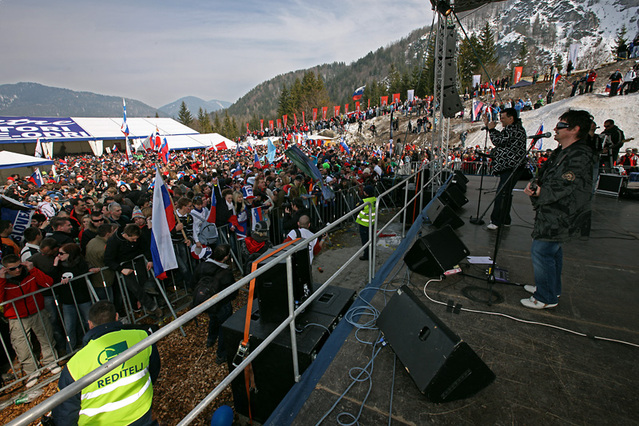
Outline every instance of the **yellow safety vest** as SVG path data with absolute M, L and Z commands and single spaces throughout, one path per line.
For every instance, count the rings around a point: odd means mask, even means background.
M 366 205 L 363 210 L 360 211 L 356 219 L 357 223 L 364 226 L 369 227 L 369 210 L 371 210 L 370 218 L 374 223 L 376 216 L 375 206 L 376 200 L 375 196 L 363 199 L 364 203 L 368 202 L 372 203 L 370 205 Z
M 153 390 L 149 370 L 149 362 L 152 350 L 150 346 L 135 356 L 89 385 L 81 391 L 81 408 L 79 414 L 78 424 L 113 425 L 127 425 L 139 419 L 152 407 Z M 70 359 L 67 365 L 68 370 L 72 378 L 76 381 L 112 358 L 123 352 L 148 336 L 144 330 L 119 330 L 104 335 L 90 342 Z

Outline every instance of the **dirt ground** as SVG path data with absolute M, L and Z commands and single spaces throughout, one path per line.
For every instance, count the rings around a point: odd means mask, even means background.
M 184 327 L 185 337 L 178 330 L 157 344 L 161 356 L 162 368 L 158 381 L 154 384 L 153 415 L 162 425 L 175 425 L 190 412 L 193 408 L 221 382 L 229 372 L 226 363 L 219 365 L 215 363 L 217 346 L 208 349 L 205 345 L 209 318 L 203 314 L 198 317 L 198 325 L 193 320 Z M 340 256 L 334 256 L 335 251 L 358 244 L 359 237 L 352 227 L 331 233 L 331 244 L 320 253 L 314 263 L 314 273 L 320 278 L 324 269 L 335 270 L 339 268 Z M 0 424 L 5 424 L 32 408 L 57 392 L 57 379 L 43 388 L 43 393 L 32 402 L 19 405 L 10 405 L 0 412 Z M 232 391 L 228 388 L 191 424 L 196 425 L 208 425 L 213 412 L 222 405 L 233 406 Z M 14 399 L 24 392 L 25 388 L 21 386 L 0 397 L 0 404 L 3 400 Z M 246 304 L 248 292 L 244 291 L 233 303 L 235 311 Z M 329 251 L 333 252 L 331 256 L 322 256 Z M 34 421 L 33 425 L 40 424 Z

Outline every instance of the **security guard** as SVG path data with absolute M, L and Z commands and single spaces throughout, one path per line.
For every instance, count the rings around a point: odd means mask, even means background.
M 369 239 L 369 227 L 376 219 L 375 202 L 376 204 L 377 199 L 374 195 L 374 189 L 372 185 L 368 185 L 363 188 L 364 196 L 363 203 L 369 202 L 372 204 L 364 206 L 364 209 L 360 211 L 356 219 L 359 226 L 359 231 L 362 245 L 365 245 Z M 369 248 L 367 247 L 359 258 L 361 260 L 369 260 Z M 370 212 L 370 220 L 373 222 L 369 222 L 369 210 Z
M 156 346 L 152 345 L 113 370 L 87 386 L 79 393 L 68 399 L 53 410 L 53 419 L 56 425 L 94 424 L 99 425 L 153 425 L 158 423 L 152 419 L 151 410 L 154 383 L 160 373 L 160 358 Z M 89 315 L 89 330 L 84 338 L 84 347 L 70 359 L 58 382 L 59 389 L 63 389 L 148 336 L 146 331 L 138 329 L 128 329 L 118 321 L 118 315 L 113 304 L 107 301 L 99 301 L 90 308 Z

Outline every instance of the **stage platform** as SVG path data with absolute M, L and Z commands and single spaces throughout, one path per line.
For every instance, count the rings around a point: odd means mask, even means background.
M 374 425 L 389 424 L 434 424 L 449 425 L 474 424 L 638 424 L 639 400 L 635 394 L 639 374 L 639 347 L 591 338 L 596 336 L 639 344 L 639 256 L 639 203 L 598 195 L 594 198 L 591 237 L 586 240 L 577 239 L 564 245 L 563 293 L 557 308 L 539 311 L 523 308 L 520 299 L 530 296 L 521 285 L 534 283 L 529 251 L 534 213 L 528 198 L 521 190 L 526 182 L 521 181 L 515 188 L 511 227 L 504 228 L 496 266 L 507 270 L 511 281 L 520 285 L 495 284 L 494 289 L 504 301 L 492 305 L 465 297 L 464 290 L 470 287 L 488 288 L 484 267 L 463 263 L 463 271 L 480 279 L 462 275 L 449 276 L 440 282 L 430 282 L 425 290 L 431 298 L 445 303 L 451 300 L 465 308 L 489 313 L 462 312 L 455 314 L 424 296 L 425 277 L 408 272 L 402 258 L 379 286 L 380 292 L 364 291 L 372 300 L 372 305 L 381 311 L 397 287 L 407 283 L 430 310 L 469 345 L 497 376 L 494 382 L 474 396 L 449 403 L 433 403 L 421 394 L 389 346 L 374 346 L 363 342 L 375 342 L 378 330 L 342 329 L 343 338 L 333 335 L 312 365 L 267 423 L 304 425 L 317 424 L 351 424 L 356 416 L 360 425 Z M 466 195 L 470 201 L 458 214 L 466 223 L 455 231 L 474 256 L 493 256 L 497 232 L 469 223 L 469 216 L 476 216 L 479 191 L 479 177 L 471 177 Z M 495 178 L 485 178 L 480 213 L 486 208 L 493 197 L 497 182 Z M 339 285 L 362 291 L 361 272 L 341 280 Z M 352 384 L 352 377 L 364 378 L 359 369 L 368 366 L 371 379 Z M 394 251 L 380 251 L 379 265 L 389 261 Z M 363 316 L 359 323 L 370 321 L 370 316 Z M 483 295 L 483 290 L 475 290 L 471 295 Z M 424 225 L 422 234 L 433 231 Z

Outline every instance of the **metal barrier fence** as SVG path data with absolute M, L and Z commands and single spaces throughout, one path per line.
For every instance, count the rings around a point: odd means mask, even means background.
M 78 349 L 78 344 L 88 329 L 88 312 L 90 305 L 100 300 L 109 300 L 121 306 L 125 313 L 121 318 L 122 322 L 136 324 L 151 314 L 142 306 L 137 309 L 136 296 L 131 294 L 130 289 L 126 282 L 126 278 L 121 272 L 115 272 L 115 282 L 109 284 L 105 278 L 106 266 L 95 272 L 91 272 L 75 277 L 67 283 L 60 282 L 53 285 L 1 303 L 0 308 L 3 312 L 10 306 L 18 313 L 17 306 L 27 304 L 29 300 L 33 301 L 33 306 L 38 306 L 37 299 L 42 298 L 44 308 L 28 316 L 9 320 L 10 327 L 3 321 L 3 331 L 0 340 L 3 354 L 11 368 L 12 374 L 5 374 L 0 388 L 1 393 L 16 385 L 29 380 L 29 376 L 39 376 L 53 364 L 41 365 L 38 350 L 53 354 L 55 363 L 71 357 Z M 156 279 L 144 266 L 147 262 L 143 255 L 129 261 L 139 285 L 144 286 L 157 296 L 162 298 L 171 315 L 176 318 L 176 312 L 187 305 L 180 301 L 187 301 L 188 292 L 179 290 L 174 284 L 169 297 L 163 283 Z M 28 347 L 30 359 L 20 359 L 15 364 L 12 339 L 23 342 Z M 79 285 L 86 285 L 90 298 L 89 302 L 78 302 Z M 34 372 L 20 376 L 21 364 L 30 362 L 37 367 Z M 69 288 L 73 304 L 66 304 L 62 302 L 60 295 L 64 288 Z M 35 346 L 31 335 L 36 329 L 44 331 L 44 342 L 38 337 L 39 348 Z M 37 322 L 33 328 L 33 319 Z
M 369 241 L 348 258 L 335 274 L 328 278 L 325 283 L 313 292 L 309 298 L 296 308 L 294 304 L 293 292 L 292 255 L 299 250 L 307 250 L 307 246 L 312 240 L 338 228 L 355 219 L 360 212 L 372 203 L 365 203 L 353 209 L 330 224 L 325 226 L 307 239 L 298 241 L 287 251 L 274 258 L 257 270 L 249 274 L 207 301 L 188 311 L 183 315 L 125 351 L 9 423 L 11 425 L 26 425 L 49 411 L 54 407 L 81 391 L 85 387 L 141 352 L 146 348 L 167 336 L 233 293 L 243 288 L 253 279 L 266 272 L 282 261 L 286 261 L 289 316 L 258 346 L 252 349 L 228 376 L 223 379 L 179 424 L 184 425 L 189 424 L 238 376 L 243 373 L 244 369 L 284 330 L 288 327 L 290 332 L 295 381 L 299 381 L 300 377 L 297 356 L 297 342 L 295 322 L 297 315 L 304 311 L 322 292 L 326 287 L 336 282 L 344 271 L 368 248 L 371 253 L 368 272 L 368 282 L 372 281 L 375 271 L 375 250 L 378 235 L 403 214 L 401 226 L 405 230 L 408 207 L 419 198 L 422 203 L 424 190 L 434 179 L 429 180 L 424 184 L 419 183 L 427 180 L 422 176 L 433 175 L 432 170 L 426 173 L 427 168 L 423 167 L 414 173 L 382 191 L 378 188 L 379 195 L 375 207 L 378 213 L 369 230 Z M 391 219 L 378 230 L 379 213 L 381 204 L 392 205 L 391 198 L 401 191 L 404 195 L 403 205 Z M 410 180 L 418 182 L 414 187 L 414 196 L 408 198 Z M 369 224 L 371 219 L 371 214 L 369 209 Z M 433 178 L 439 178 L 439 172 Z

